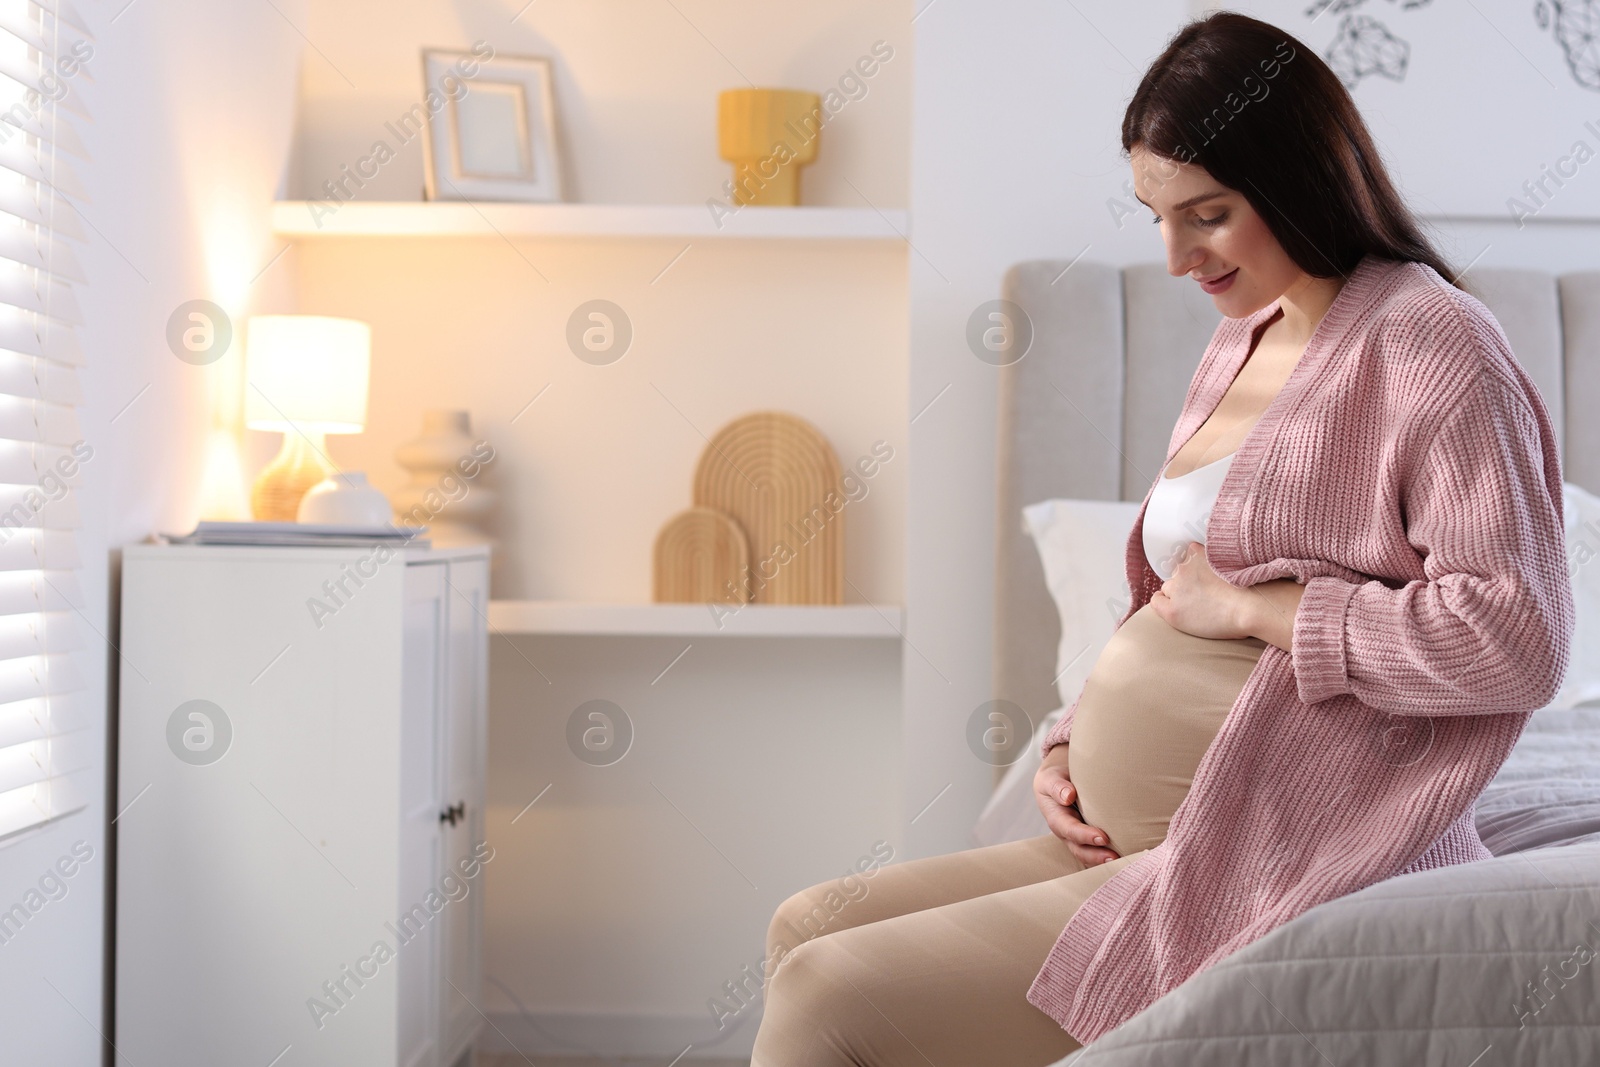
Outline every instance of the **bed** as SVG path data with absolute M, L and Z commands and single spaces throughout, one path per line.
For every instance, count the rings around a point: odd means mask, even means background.
M 1600 1065 L 1600 699 L 1536 711 L 1513 753 L 1477 805 L 1477 824 L 1494 860 L 1400 876 L 1315 908 L 1188 981 L 1063 1064 L 1456 1064 Z M 1158 470 L 1190 379 L 1220 317 L 1208 296 L 1158 263 L 1129 266 L 1047 260 L 1018 263 L 1005 276 L 1002 293 L 1032 325 L 1030 347 L 999 372 L 995 696 L 1023 708 L 1041 738 L 1085 664 L 1063 674 L 1063 626 L 1023 510 L 1048 500 L 1119 501 L 1137 507 Z M 1545 400 L 1562 443 L 1564 479 L 1590 495 L 1600 490 L 1600 351 L 1600 272 L 1565 273 L 1477 267 L 1463 279 L 1494 314 Z M 1003 774 L 972 836 L 977 845 L 1049 832 L 1033 805 L 1030 782 L 1038 761 L 1036 743 Z M 1103 616 L 1120 614 L 1119 604 L 1093 605 Z

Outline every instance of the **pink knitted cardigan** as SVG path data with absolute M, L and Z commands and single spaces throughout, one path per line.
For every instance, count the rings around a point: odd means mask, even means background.
M 1133 1016 L 1184 980 L 1316 905 L 1405 872 L 1489 858 L 1474 826 L 1474 802 L 1503 762 L 1532 711 L 1551 701 L 1566 670 L 1574 615 L 1563 528 L 1560 457 L 1547 409 L 1488 310 L 1423 264 L 1366 256 L 1348 277 L 1283 387 L 1237 450 L 1206 527 L 1208 561 L 1225 579 L 1241 587 L 1288 575 L 1304 585 L 1289 652 L 1268 644 L 1200 764 L 1163 843 L 1135 857 L 1091 895 L 1068 922 L 1026 994 L 1084 1045 Z M 1276 302 L 1248 316 L 1221 321 L 1200 362 L 1169 443 L 1169 460 L 1208 418 L 1244 361 L 1255 333 L 1278 310 Z M 1141 507 L 1125 548 L 1131 601 L 1120 627 L 1162 584 L 1143 556 Z M 1068 739 L 1076 701 L 1045 739 L 1044 751 Z

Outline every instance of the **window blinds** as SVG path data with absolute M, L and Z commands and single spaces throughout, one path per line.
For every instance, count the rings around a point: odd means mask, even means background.
M 100 706 L 82 684 L 81 596 L 74 534 L 78 521 L 73 485 L 94 451 L 79 434 L 77 368 L 83 362 L 72 331 L 80 318 L 72 287 L 83 280 L 73 248 L 84 239 L 72 204 L 84 200 L 72 163 L 87 158 L 72 121 L 85 116 L 78 99 L 94 51 L 90 34 L 65 0 L 0 0 L 0 841 L 85 807 L 96 762 L 92 724 Z

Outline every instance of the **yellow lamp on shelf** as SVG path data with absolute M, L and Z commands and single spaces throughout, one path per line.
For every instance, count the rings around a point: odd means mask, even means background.
M 294 521 L 303 494 L 334 471 L 326 456 L 326 434 L 361 432 L 365 427 L 370 366 L 371 330 L 365 322 L 325 316 L 267 315 L 251 317 L 247 329 L 247 425 L 252 429 L 284 433 L 282 451 L 255 481 L 251 494 L 252 514 L 257 521 Z

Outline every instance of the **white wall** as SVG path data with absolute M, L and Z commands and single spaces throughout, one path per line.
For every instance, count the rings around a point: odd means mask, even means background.
M 82 433 L 95 450 L 79 489 L 82 517 L 84 683 L 103 693 L 129 665 L 116 663 L 113 551 L 158 529 L 188 528 L 198 515 L 203 447 L 212 423 L 211 398 L 225 388 L 238 353 L 207 369 L 179 362 L 165 344 L 166 319 L 180 301 L 211 298 L 234 312 L 283 306 L 290 289 L 291 265 L 280 262 L 259 279 L 253 278 L 276 250 L 268 228 L 267 206 L 280 182 L 291 126 L 300 37 L 271 6 L 238 0 L 201 5 L 149 3 L 105 5 L 80 6 L 95 32 L 89 77 L 69 83 L 94 118 L 82 131 L 94 164 L 78 167 L 89 195 L 82 211 L 88 242 L 78 250 L 88 279 L 80 298 L 87 320 L 80 333 L 88 365 L 79 375 L 85 397 Z M 0 851 L 0 900 L 9 908 L 75 841 L 87 841 L 95 856 L 70 882 L 66 897 L 49 904 L 0 953 L 0 1026 L 7 1063 L 94 1065 L 111 1052 L 97 1031 L 111 1034 L 104 993 L 109 803 L 98 790 L 88 808 Z M 285 17 L 304 24 L 304 2 L 279 2 Z M 106 723 L 93 727 L 105 749 Z M 137 804 L 121 818 L 140 818 Z
M 1145 68 L 1186 11 L 1181 2 L 1065 5 L 1039 0 L 1002 4 L 941 0 L 917 17 L 912 170 L 911 365 L 910 394 L 912 462 L 906 527 L 908 638 L 905 654 L 904 811 L 916 821 L 905 832 L 914 854 L 935 854 L 970 846 L 969 832 L 992 784 L 992 771 L 967 748 L 964 729 L 973 710 L 990 699 L 994 577 L 996 369 L 976 358 L 965 342 L 967 319 L 978 305 L 998 296 L 1001 275 L 1017 259 L 1077 256 L 1115 262 L 1159 256 L 1159 239 L 1126 218 L 1120 228 L 1105 203 L 1129 176 L 1117 142 L 1122 111 Z
M 709 436 L 738 415 L 774 407 L 812 420 L 847 466 L 882 439 L 896 454 L 844 512 L 846 601 L 899 605 L 904 593 L 904 489 L 910 474 L 906 404 L 908 248 L 902 242 L 485 239 L 319 239 L 298 248 L 299 311 L 360 317 L 374 324 L 374 365 L 367 432 L 330 439 L 330 455 L 391 491 L 405 478 L 391 456 L 429 407 L 464 407 L 498 454 L 483 481 L 496 492 L 493 597 L 643 602 L 651 598 L 651 545 L 663 522 L 691 503 L 691 475 Z M 486 1041 L 512 1040 L 525 1053 L 674 1054 L 693 1041 L 696 1056 L 748 1052 L 756 1015 L 743 1012 L 738 1030 L 718 1031 L 707 1002 L 759 956 L 771 911 L 794 890 L 836 877 L 881 839 L 899 852 L 900 657 L 894 641 L 495 638 L 491 641 L 489 835 L 497 853 L 486 883 Z M 822 131 L 818 162 L 802 173 L 802 203 L 904 209 L 907 193 L 913 32 L 902 0 L 833 1 L 789 7 L 721 1 L 542 3 L 483 0 L 422 4 L 346 0 L 313 4 L 299 110 L 293 192 L 304 197 L 358 157 L 417 99 L 423 45 L 551 56 L 572 201 L 703 205 L 732 174 L 716 145 L 716 93 L 747 84 L 825 90 L 880 39 L 896 51 Z M 595 697 L 620 703 L 638 729 L 633 750 L 614 767 L 588 767 L 566 750 L 565 723 L 576 706 Z M 634 325 L 633 347 L 614 365 L 589 366 L 566 349 L 565 324 L 578 304 L 599 297 L 620 304 Z M 418 199 L 423 153 L 413 140 L 358 193 L 358 200 Z
M 493 641 L 489 834 L 497 855 L 487 869 L 486 999 L 497 1028 L 527 1054 L 654 1055 L 663 1063 L 693 1042 L 691 1057 L 748 1054 L 760 1012 L 746 1009 L 721 1029 L 708 1004 L 715 997 L 736 1008 L 724 987 L 748 966 L 759 973 L 767 925 L 778 903 L 804 886 L 840 878 L 879 841 L 903 855 L 898 829 L 899 659 L 895 641 L 629 638 L 605 640 L 555 637 Z M 603 767 L 584 766 L 568 751 L 565 727 L 571 710 L 596 697 L 618 703 L 633 721 L 634 746 L 618 763 Z M 491 1047 L 506 1047 L 491 1030 L 483 1035 Z
M 374 357 L 367 432 L 329 438 L 331 458 L 390 492 L 406 482 L 392 452 L 418 433 L 423 409 L 463 407 L 497 454 L 480 481 L 497 495 L 488 529 L 497 539 L 493 597 L 639 602 L 651 599 L 653 538 L 669 519 L 692 503 L 692 475 L 709 437 L 732 419 L 762 408 L 789 411 L 812 421 L 848 468 L 882 439 L 897 453 L 867 485 L 868 494 L 842 511 L 846 600 L 899 605 L 903 592 L 902 523 L 905 479 L 906 253 L 899 243 L 726 242 L 655 240 L 503 240 L 493 238 L 441 240 L 322 240 L 299 249 L 301 312 L 352 316 L 373 324 Z M 605 367 L 583 363 L 566 347 L 566 324 L 575 307 L 596 297 L 612 300 L 629 316 L 635 336 L 625 357 Z
M 1580 220 L 1572 216 L 1591 210 L 1600 191 L 1600 172 L 1584 165 L 1537 216 L 1520 226 L 1504 203 L 1513 198 L 1531 202 L 1520 183 L 1539 180 L 1551 161 L 1572 151 L 1574 138 L 1584 138 L 1592 154 L 1600 144 L 1584 123 L 1600 124 L 1600 96 L 1580 89 L 1567 69 L 1550 27 L 1540 28 L 1532 7 L 1490 5 L 1467 20 L 1433 4 L 1410 12 L 1402 8 L 1372 11 L 1394 34 L 1412 45 L 1406 79 L 1398 83 L 1380 76 L 1365 77 L 1352 93 L 1398 186 L 1456 269 L 1477 265 L 1563 271 L 1600 269 L 1600 219 Z M 1338 33 L 1339 19 L 1331 14 L 1312 20 L 1303 13 L 1310 6 L 1282 0 L 1221 5 L 1279 25 L 1323 55 Z M 1490 197 L 1492 214 L 1463 218 L 1441 213 L 1440 205 L 1469 198 L 1447 187 L 1453 176 L 1473 175 L 1460 189 L 1482 191 L 1486 174 L 1503 184 Z M 1461 100 L 1451 115 L 1437 117 L 1439 86 L 1459 77 L 1466 70 L 1484 99 Z
M 1579 36 L 1586 15 L 1592 32 L 1593 5 L 1490 3 L 1464 13 L 1450 4 L 1367 4 L 1358 12 L 1335 7 L 1321 11 L 1301 0 L 1253 0 L 1227 5 L 1288 31 L 1325 57 L 1352 19 L 1366 17 L 1369 42 L 1390 33 L 1397 43 L 1382 54 L 1404 61 L 1399 78 L 1373 72 L 1359 76 L 1353 93 L 1392 170 L 1403 177 L 1407 194 L 1416 210 L 1446 215 L 1485 215 L 1505 221 L 1530 212 L 1543 220 L 1600 217 L 1600 185 L 1583 160 L 1596 153 L 1595 135 L 1584 123 L 1600 121 L 1600 102 L 1592 86 L 1579 83 L 1584 44 L 1594 39 Z M 1588 142 L 1588 156 L 1559 163 L 1579 138 Z M 1545 189 L 1523 190 L 1524 183 L 1544 181 Z M 1565 18 L 1554 20 L 1554 8 L 1565 8 Z M 1564 49 L 1557 34 L 1567 35 L 1570 44 Z
M 416 433 L 424 407 L 465 407 L 501 457 L 485 480 L 496 492 L 494 597 L 640 601 L 650 599 L 650 549 L 656 530 L 689 502 L 693 467 L 709 436 L 736 416 L 767 407 L 791 411 L 817 424 L 847 466 L 881 438 L 897 448 L 905 439 L 905 245 L 625 239 L 508 241 L 493 237 L 475 240 L 314 242 L 299 249 L 301 311 L 362 317 L 375 326 L 370 424 L 364 434 L 330 440 L 330 456 L 391 492 L 406 480 L 391 454 Z M 400 7 L 378 0 L 313 4 L 290 191 L 308 197 L 384 138 L 397 155 L 357 192 L 358 201 L 419 199 L 424 169 L 420 138 L 401 145 L 385 125 L 419 100 L 423 46 L 464 50 L 481 39 L 497 53 L 551 56 L 556 113 L 574 202 L 705 204 L 731 175 L 716 142 L 716 93 L 747 83 L 826 90 L 880 39 L 894 51 L 822 130 L 818 160 L 801 175 L 803 203 L 903 209 L 907 196 L 911 30 L 898 0 L 834 1 L 788 10 L 730 2 L 537 4 L 474 0 Z M 898 605 L 903 595 L 904 464 L 890 464 L 872 486 L 873 497 L 845 513 L 846 598 Z M 573 358 L 564 341 L 567 318 L 580 303 L 597 297 L 620 304 L 634 325 L 634 346 L 616 365 L 595 368 Z M 254 456 L 277 435 L 250 434 Z
M 682 247 L 663 241 L 488 241 L 322 241 L 300 249 L 300 311 L 356 316 L 374 324 L 374 367 L 367 432 L 330 440 L 330 454 L 391 490 L 402 481 L 391 455 L 428 406 L 464 406 L 498 455 L 483 479 L 497 492 L 495 597 L 647 602 L 651 594 L 651 545 L 663 522 L 690 503 L 690 478 L 707 436 L 733 417 L 764 407 L 799 412 L 816 423 L 846 465 L 886 440 L 895 454 L 844 512 L 846 599 L 898 605 L 902 592 L 903 494 L 910 467 L 904 424 L 906 253 L 896 246 L 836 247 L 773 243 L 698 244 L 655 286 L 649 281 Z M 897 846 L 900 662 L 894 642 L 834 640 L 515 638 L 491 639 L 489 839 L 497 851 L 486 882 L 486 1041 L 502 1046 L 501 1031 L 528 1055 L 657 1053 L 720 1036 L 706 1002 L 759 955 L 768 918 L 789 892 L 838 875 L 880 839 Z M 564 326 L 572 307 L 596 295 L 625 306 L 637 330 L 632 350 L 616 365 L 590 367 L 565 349 Z M 564 725 L 575 707 L 597 697 L 620 703 L 637 726 L 635 748 L 615 767 L 589 768 L 568 752 Z M 753 1015 L 716 1050 L 748 1053 Z M 531 257 L 552 280 L 540 283 L 520 256 Z
M 314 195 L 325 181 L 368 150 L 387 122 L 419 100 L 422 47 L 464 49 L 483 39 L 500 55 L 551 56 L 558 124 L 563 140 L 569 200 L 608 203 L 697 203 L 721 194 L 731 169 L 718 158 L 715 96 L 724 89 L 758 86 L 823 90 L 837 82 L 880 38 L 897 52 L 821 133 L 819 158 L 801 176 L 804 203 L 903 208 L 907 190 L 909 58 L 910 29 L 898 0 L 818 0 L 802 5 L 751 4 L 720 0 L 541 2 L 490 0 L 396 3 L 377 0 L 314 3 L 308 34 L 321 54 L 308 55 L 302 92 L 302 157 L 292 195 Z M 412 144 L 361 191 L 362 199 L 418 200 L 424 180 L 420 146 Z

